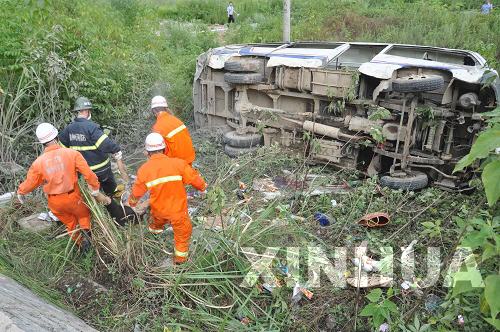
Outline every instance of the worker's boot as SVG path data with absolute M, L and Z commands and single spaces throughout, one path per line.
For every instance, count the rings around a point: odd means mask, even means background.
M 81 233 L 82 239 L 80 243 L 80 249 L 79 247 L 80 252 L 82 255 L 86 255 L 90 250 L 92 245 L 91 244 L 91 235 L 90 230 L 82 230 Z

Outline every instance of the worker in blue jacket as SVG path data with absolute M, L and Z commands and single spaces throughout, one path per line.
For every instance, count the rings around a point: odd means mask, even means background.
M 74 111 L 78 113 L 73 122 L 63 129 L 59 135 L 60 143 L 64 146 L 79 151 L 90 166 L 90 168 L 97 176 L 102 189 L 107 195 L 114 195 L 117 190 L 117 184 L 112 171 L 109 155 L 111 154 L 116 161 L 121 175 L 124 181 L 128 184 L 129 178 L 125 166 L 122 160 L 122 152 L 120 146 L 113 140 L 108 137 L 101 129 L 99 125 L 90 120 L 91 118 L 92 105 L 88 98 L 80 97 L 75 101 Z

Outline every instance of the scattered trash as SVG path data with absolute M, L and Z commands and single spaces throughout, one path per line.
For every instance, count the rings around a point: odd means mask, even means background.
M 0 205 L 2 205 L 6 204 L 12 200 L 12 199 L 16 197 L 16 196 L 15 192 L 9 192 L 2 195 L 0 195 Z
M 294 287 L 292 295 L 292 303 L 297 304 L 302 298 L 302 296 L 304 296 L 309 300 L 311 300 L 313 296 L 313 293 L 304 287 L 303 287 L 297 282 Z
M 332 208 L 335 208 L 338 204 L 336 200 L 334 198 L 333 200 L 332 198 L 331 203 Z
M 329 226 L 330 224 L 330 220 L 328 216 L 322 213 L 318 212 L 317 211 L 314 215 L 314 219 L 323 227 Z
M 383 287 L 391 287 L 393 282 L 393 278 L 381 276 L 374 276 L 372 277 L 361 277 L 361 279 L 359 282 L 359 286 L 360 288 Z M 353 287 L 358 287 L 358 279 L 356 278 L 347 278 L 346 280 L 349 285 Z
M 281 196 L 281 193 L 275 185 L 272 179 L 268 178 L 263 178 L 259 179 L 255 179 L 253 182 L 252 186 L 253 190 L 259 191 L 260 192 L 264 195 L 264 199 L 267 200 L 273 200 Z
M 381 262 L 375 260 L 365 255 L 361 257 L 361 261 L 360 259 L 356 257 L 351 260 L 354 265 L 359 268 L 360 264 L 362 269 L 362 270 L 366 272 L 373 272 L 380 271 L 380 266 Z
M 308 188 L 309 185 L 304 181 L 300 181 L 295 178 L 296 177 L 292 175 L 290 176 L 278 176 L 273 179 L 274 185 L 279 189 L 291 189 L 293 190 L 304 189 Z
M 388 332 L 389 330 L 389 325 L 388 323 L 385 323 L 381 324 L 378 331 L 381 332 Z
M 239 189 L 237 191 L 237 196 L 239 200 L 246 200 L 247 198 L 245 194 L 247 189 L 247 187 L 244 183 L 240 181 L 239 184 Z
M 425 302 L 425 308 L 428 312 L 432 312 L 436 311 L 443 301 L 441 298 L 434 294 L 429 294 L 426 299 Z
M 387 213 L 381 212 L 376 212 L 374 213 L 366 214 L 365 216 L 361 217 L 357 224 L 359 224 L 363 226 L 370 227 L 368 228 L 382 227 L 386 225 L 390 222 L 390 217 Z
M 409 255 L 409 254 L 413 252 L 413 249 L 415 245 L 418 241 L 417 240 L 413 240 L 402 252 L 402 255 L 400 256 L 405 257 Z
M 48 214 L 51 219 L 56 222 L 59 221 L 60 221 L 58 217 L 53 214 L 52 211 L 49 210 Z
M 299 283 L 295 283 L 297 284 L 295 285 L 292 293 L 292 303 L 293 303 L 297 304 L 300 300 L 302 298 L 302 294 L 300 290 L 300 286 Z
M 411 285 L 411 283 L 407 281 L 403 281 L 405 282 L 401 283 L 401 288 L 406 291 L 410 289 Z
M 279 272 L 285 276 L 290 276 L 288 266 L 282 265 L 278 267 Z
M 335 193 L 336 194 L 342 194 L 347 193 L 351 190 L 348 184 L 343 184 L 341 185 L 330 185 L 318 187 L 314 188 L 309 194 L 308 192 L 308 196 L 316 196 Z
M 301 287 L 300 290 L 304 296 L 306 296 L 307 299 L 311 300 L 313 296 L 313 293 L 305 288 Z
M 271 293 L 272 293 L 275 288 L 278 287 L 280 287 L 275 284 L 266 283 L 262 284 L 262 288 L 266 290 Z
M 465 322 L 464 317 L 462 315 L 458 315 L 457 318 L 457 322 L 459 326 L 464 326 Z

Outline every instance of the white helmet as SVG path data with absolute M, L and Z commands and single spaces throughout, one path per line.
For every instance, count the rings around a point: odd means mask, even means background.
M 146 138 L 145 142 L 145 146 L 146 150 L 150 152 L 165 149 L 166 147 L 163 137 L 158 133 L 150 133 Z
M 51 141 L 57 137 L 58 133 L 58 131 L 52 124 L 48 123 L 41 123 L 36 129 L 36 135 L 40 143 L 46 143 Z
M 168 104 L 166 99 L 162 96 L 156 96 L 152 98 L 151 105 L 151 109 L 153 109 L 159 107 L 168 107 Z

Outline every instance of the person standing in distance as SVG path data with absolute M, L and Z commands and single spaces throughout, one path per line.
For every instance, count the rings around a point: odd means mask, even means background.
M 231 2 L 230 1 L 226 9 L 228 18 L 228 24 L 233 23 L 235 23 L 234 14 L 235 16 L 236 12 L 234 9 L 233 3 Z

